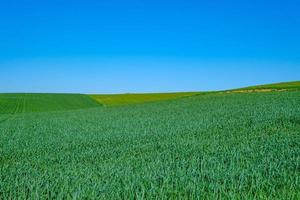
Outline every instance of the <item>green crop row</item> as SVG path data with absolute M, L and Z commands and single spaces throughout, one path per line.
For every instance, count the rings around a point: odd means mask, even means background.
M 36 112 L 59 111 L 66 110 L 79 109 L 96 107 L 101 105 L 86 95 L 78 94 L 21 94 L 13 93 L 11 94 L 0 94 L 0 114 L 11 114 L 15 113 Z

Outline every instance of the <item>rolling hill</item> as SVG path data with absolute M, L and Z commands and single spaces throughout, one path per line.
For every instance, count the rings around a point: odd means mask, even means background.
M 0 114 L 22 113 L 27 112 L 36 112 L 59 111 L 78 109 L 91 108 L 101 106 L 119 106 L 133 104 L 139 104 L 159 101 L 174 100 L 188 97 L 218 93 L 236 93 L 263 92 L 300 90 L 300 81 L 296 81 L 294 82 L 289 82 L 270 84 L 254 86 L 237 89 L 223 91 L 201 92 L 189 92 L 167 93 L 122 94 L 94 94 L 90 95 L 80 94 L 41 94 L 19 93 L 0 94 Z
M 189 92 L 167 93 L 156 93 L 134 94 L 96 94 L 88 95 L 96 101 L 106 106 L 126 105 L 131 104 L 137 104 L 150 102 L 167 100 L 171 100 L 194 96 L 199 95 L 205 95 L 215 93 L 229 93 L 234 92 L 238 93 L 259 92 L 285 91 L 288 90 L 300 90 L 300 81 L 296 81 L 292 82 L 287 82 L 270 84 L 254 86 L 236 89 L 230 90 L 221 91 L 201 92 Z

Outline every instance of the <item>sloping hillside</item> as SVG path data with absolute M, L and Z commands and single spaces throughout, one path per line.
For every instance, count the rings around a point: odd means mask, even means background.
M 300 81 L 294 81 L 292 82 L 286 82 L 278 83 L 268 84 L 253 86 L 242 88 L 231 90 L 234 91 L 257 91 L 262 90 L 269 91 L 286 90 L 299 90 L 300 88 Z
M 165 100 L 169 100 L 199 95 L 214 93 L 236 93 L 259 92 L 283 91 L 290 90 L 300 90 L 300 81 L 296 81 L 292 82 L 287 82 L 270 84 L 254 86 L 230 90 L 222 91 L 200 92 L 189 92 L 167 93 L 155 93 L 133 94 L 96 94 L 88 95 L 96 101 L 104 105 L 109 106 L 124 105 L 142 103 L 158 101 Z

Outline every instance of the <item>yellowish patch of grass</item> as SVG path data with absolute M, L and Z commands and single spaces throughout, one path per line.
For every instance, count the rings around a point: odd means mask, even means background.
M 198 92 L 180 92 L 178 93 L 155 93 L 135 94 L 122 94 L 102 95 L 90 95 L 91 98 L 104 105 L 110 106 L 121 105 L 133 104 L 151 102 L 155 101 L 168 100 L 192 96 L 200 93 Z

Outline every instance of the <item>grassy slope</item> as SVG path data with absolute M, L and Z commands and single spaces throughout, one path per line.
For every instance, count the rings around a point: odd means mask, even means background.
M 121 105 L 134 104 L 141 103 L 158 101 L 165 100 L 169 100 L 198 95 L 214 93 L 215 92 L 183 92 L 181 93 L 157 93 L 135 94 L 121 94 L 103 95 L 99 94 L 89 95 L 90 97 L 94 99 L 98 102 L 104 105 L 110 106 Z M 288 90 L 296 90 L 300 89 L 300 81 L 296 81 L 294 82 L 288 82 L 271 84 L 254 86 L 243 88 L 225 91 L 226 92 L 253 92 L 266 91 L 271 92 L 269 91 L 283 90 L 281 89 Z
M 149 102 L 165 100 L 176 99 L 184 97 L 192 96 L 201 93 L 199 92 L 184 92 L 180 93 L 158 93 L 138 94 L 123 94 L 103 95 L 90 95 L 91 97 L 100 103 L 104 105 L 112 106 L 113 105 L 118 105 L 133 104 Z
M 187 199 L 299 199 L 300 194 L 299 169 L 300 141 L 300 91 L 275 93 L 217 94 L 203 95 L 171 101 L 165 101 L 135 105 L 77 110 L 72 112 L 32 113 L 19 115 L 0 124 L 0 194 L 2 198 L 39 199 L 53 198 L 104 199 L 168 199 L 172 198 Z
M 279 90 L 283 90 L 281 89 L 290 90 L 299 90 L 300 88 L 300 81 L 295 81 L 293 82 L 284 82 L 280 83 L 268 84 L 263 85 L 253 86 L 237 89 L 235 90 L 258 90 L 262 89 Z
M 77 94 L 0 94 L 0 114 L 18 113 L 27 112 L 34 112 L 57 111 L 74 109 L 94 107 L 100 105 L 89 97 L 85 95 Z

